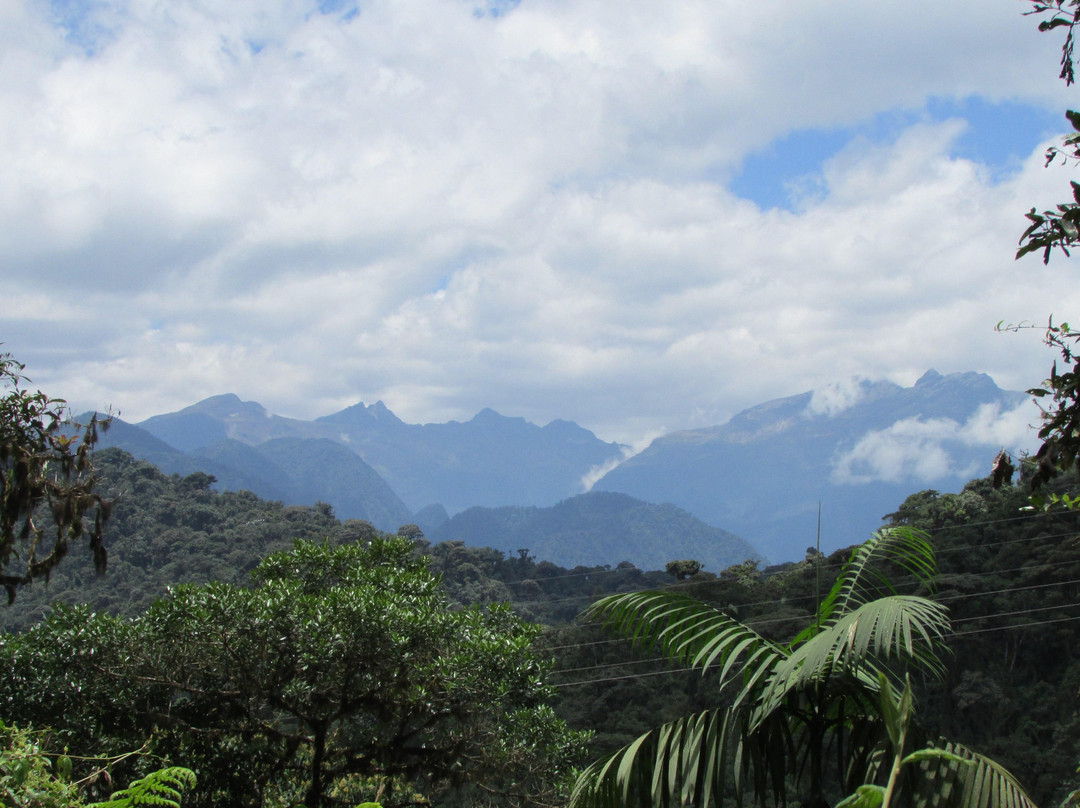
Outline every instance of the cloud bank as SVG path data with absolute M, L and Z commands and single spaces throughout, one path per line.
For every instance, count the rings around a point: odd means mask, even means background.
M 1038 421 L 1039 409 L 1031 402 L 1024 402 L 1018 407 L 1003 411 L 996 405 L 982 405 L 963 425 L 951 419 L 932 419 L 908 418 L 895 423 L 887 429 L 872 431 L 860 437 L 851 449 L 841 453 L 834 459 L 831 478 L 834 483 L 855 484 L 874 482 L 908 483 L 920 485 L 931 484 L 946 479 L 967 479 L 988 474 L 990 469 L 981 467 L 977 461 L 962 459 L 972 454 L 957 449 L 981 447 L 985 450 L 976 454 L 984 459 L 1001 448 L 1014 454 L 1033 451 L 1038 443 L 1035 431 L 1030 425 Z
M 1055 133 L 1027 123 L 1069 105 L 1056 77 L 1057 48 L 1009 3 L 971 12 L 918 0 L 874 4 L 812 0 L 779 10 L 766 4 L 526 1 L 492 6 L 459 0 L 342 3 L 238 2 L 226 6 L 117 0 L 80 5 L 17 1 L 0 5 L 0 292 L 6 304 L 1 340 L 43 388 L 84 408 L 114 405 L 131 421 L 229 391 L 286 415 L 313 417 L 362 401 L 382 400 L 406 421 L 466 419 L 484 406 L 539 422 L 571 418 L 608 439 L 631 443 L 648 433 L 719 423 L 745 406 L 856 374 L 908 384 L 928 368 L 987 371 L 1004 387 L 1025 388 L 1042 378 L 1051 358 L 1031 335 L 994 335 L 998 320 L 1037 320 L 1080 304 L 1059 263 L 1011 262 L 1024 211 L 1067 194 L 1069 169 L 1042 169 L 1041 152 Z M 808 171 L 791 148 L 790 205 L 766 208 L 731 189 L 747 159 L 810 131 L 839 133 L 844 145 Z M 993 129 L 1020 128 L 1024 147 L 1005 167 L 960 154 L 961 139 L 994 136 Z M 1010 118 L 973 133 L 971 120 L 931 111 L 968 98 L 1009 106 Z M 878 137 L 842 136 L 863 122 L 896 114 L 902 124 Z M 841 407 L 849 392 L 837 390 L 814 406 Z

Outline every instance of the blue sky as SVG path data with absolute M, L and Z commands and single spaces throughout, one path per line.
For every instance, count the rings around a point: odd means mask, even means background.
M 964 129 L 947 153 L 953 158 L 973 161 L 987 168 L 996 182 L 1010 178 L 1021 170 L 1025 159 L 1030 156 L 1032 146 L 1058 134 L 1067 126 L 1062 111 L 1016 101 L 991 102 L 977 95 L 961 99 L 929 97 L 924 107 L 914 110 L 888 110 L 856 125 L 837 128 L 796 130 L 749 154 L 728 186 L 732 191 L 764 208 L 778 207 L 794 211 L 806 195 L 817 192 L 824 164 L 854 142 L 891 143 L 899 133 L 918 123 L 939 123 L 949 120 L 964 121 Z
M 469 418 L 485 406 L 538 423 L 570 418 L 608 439 L 637 443 L 664 432 L 719 423 L 746 406 L 860 376 L 910 384 L 927 370 L 988 372 L 1004 387 L 1024 389 L 1040 381 L 1052 359 L 1034 333 L 996 334 L 993 324 L 1065 317 L 1080 304 L 1066 261 L 1012 260 L 1025 209 L 1062 198 L 1076 167 L 1043 168 L 1041 156 L 1076 94 L 1057 79 L 1059 40 L 1039 33 L 1019 0 L 994 0 L 979 9 L 920 0 L 809 0 L 784 7 L 730 2 L 391 0 L 239 0 L 235 3 L 12 0 L 0 8 L 0 294 L 7 303 L 0 338 L 39 386 L 81 408 L 113 406 L 133 422 L 225 391 L 304 419 L 378 399 L 411 423 Z

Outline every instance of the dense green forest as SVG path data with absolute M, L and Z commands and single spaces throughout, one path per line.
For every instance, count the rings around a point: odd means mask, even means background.
M 20 366 L 0 356 L 4 434 L 0 494 L 0 573 L 9 598 L 0 645 L 0 788 L 10 805 L 73 805 L 118 794 L 109 807 L 136 804 L 144 792 L 166 804 L 263 806 L 404 805 L 483 806 L 718 804 L 752 794 L 761 806 L 795 800 L 812 807 L 887 808 L 896 788 L 906 805 L 1018 808 L 1061 801 L 1074 790 L 1080 750 L 1080 666 L 1075 658 L 1080 582 L 1080 514 L 1076 505 L 1075 453 L 1024 459 L 1015 485 L 1013 462 L 1002 455 L 991 478 L 971 481 L 959 494 L 918 491 L 883 518 L 884 529 L 854 548 L 765 569 L 753 557 L 713 574 L 692 558 L 671 558 L 664 571 L 643 571 L 628 563 L 567 568 L 534 558 L 527 546 L 510 553 L 457 540 L 433 542 L 413 523 L 386 534 L 363 520 L 337 520 L 330 505 L 288 506 L 245 492 L 217 492 L 209 473 L 169 474 L 116 448 L 92 453 L 98 434 L 93 420 L 77 433 L 65 424 L 63 403 L 21 388 Z
M 83 669 L 69 638 L 92 630 L 113 637 L 94 646 L 95 654 L 120 653 L 117 624 L 94 622 L 91 613 L 143 623 L 150 619 L 169 622 L 158 599 L 174 603 L 185 585 L 229 586 L 228 593 L 247 589 L 265 557 L 292 551 L 298 539 L 316 547 L 364 547 L 386 539 L 367 522 L 337 520 L 328 506 L 288 507 L 241 492 L 215 492 L 208 474 L 168 475 L 117 450 L 104 450 L 95 459 L 102 494 L 113 503 L 106 534 L 110 560 L 107 574 L 96 574 L 90 554 L 74 551 L 49 577 L 22 588 L 2 615 L 9 634 L 3 645 L 3 664 L 10 666 L 1 702 L 5 722 L 52 725 L 56 741 L 84 754 L 118 754 L 140 747 L 149 735 L 145 715 L 156 714 L 155 759 L 195 767 L 205 784 L 191 792 L 184 804 L 213 804 L 225 794 L 290 800 L 282 782 L 303 763 L 278 728 L 275 747 L 251 725 L 222 740 L 220 724 L 198 730 L 216 738 L 200 746 L 176 707 L 147 709 L 143 718 L 130 714 L 133 692 L 112 693 L 101 668 Z M 1080 753 L 1080 668 L 1076 656 L 1080 585 L 1079 517 L 1073 511 L 1027 511 L 1027 488 L 973 480 L 959 495 L 925 491 L 909 496 L 885 522 L 927 531 L 938 556 L 937 599 L 949 608 L 952 628 L 944 677 L 916 680 L 920 721 L 926 729 L 985 751 L 1013 771 L 1041 804 L 1055 803 L 1071 790 Z M 551 688 L 522 695 L 522 705 L 551 704 L 555 715 L 544 719 L 548 738 L 562 737 L 563 768 L 609 754 L 662 720 L 716 704 L 716 677 L 691 673 L 578 617 L 598 596 L 652 589 L 684 591 L 744 622 L 772 641 L 784 642 L 805 626 L 849 554 L 847 550 L 765 570 L 752 560 L 714 574 L 699 572 L 684 580 L 662 571 L 642 571 L 629 564 L 568 569 L 534 559 L 526 548 L 510 554 L 457 541 L 430 543 L 414 525 L 400 530 L 409 551 L 394 564 L 433 576 L 450 612 L 497 615 L 500 603 L 509 603 L 518 619 L 543 627 L 534 638 L 522 625 L 512 630 L 531 637 L 538 667 Z M 460 772 L 424 786 L 444 804 L 479 801 Z M 254 754 L 247 771 L 263 771 L 260 782 L 239 782 L 214 766 L 224 743 L 235 761 Z M 144 774 L 150 762 L 139 757 L 115 767 L 118 779 Z M 76 687 L 87 709 L 74 716 L 62 687 Z M 186 732 L 171 735 L 159 722 L 165 714 Z M 398 774 L 387 778 L 399 791 L 412 775 Z M 215 721 L 239 721 L 240 713 L 227 711 Z M 181 703 L 205 712 L 191 693 Z M 545 782 L 539 790 L 568 787 Z M 138 642 L 150 647 L 153 631 Z M 73 611 L 57 603 L 84 604 Z M 572 730 L 592 732 L 587 741 Z M 394 802 L 385 787 L 380 798 Z

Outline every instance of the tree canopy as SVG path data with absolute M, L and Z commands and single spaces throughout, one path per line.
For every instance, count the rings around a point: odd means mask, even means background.
M 5 641 L 6 714 L 70 728 L 72 736 L 106 725 L 112 734 L 134 739 L 157 733 L 157 747 L 199 772 L 203 804 L 258 804 L 269 794 L 314 808 L 347 795 L 356 802 L 374 798 L 386 806 L 412 803 L 414 796 L 483 785 L 473 804 L 489 795 L 501 805 L 522 805 L 551 797 L 565 781 L 581 750 L 585 735 L 569 731 L 546 705 L 545 667 L 531 647 L 540 628 L 520 620 L 505 607 L 451 609 L 438 581 L 406 538 L 377 538 L 366 544 L 297 543 L 293 550 L 270 555 L 255 571 L 250 588 L 222 583 L 179 586 L 131 622 L 63 607 L 29 632 Z
M 15 599 L 17 588 L 39 577 L 47 578 L 68 552 L 69 541 L 85 537 L 99 573 L 106 570 L 107 556 L 101 535 L 109 513 L 109 504 L 96 492 L 97 481 L 92 462 L 92 451 L 97 439 L 99 425 L 96 415 L 81 428 L 71 423 L 65 402 L 24 388 L 23 366 L 7 354 L 0 354 L 0 499 L 0 583 L 6 590 L 9 603 Z M 47 533 L 52 535 L 51 546 L 46 540 Z

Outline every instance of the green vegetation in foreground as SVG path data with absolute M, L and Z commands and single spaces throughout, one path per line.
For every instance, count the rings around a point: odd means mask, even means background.
M 929 592 L 937 575 L 936 558 L 926 535 L 906 527 L 887 529 L 856 549 L 808 625 L 787 644 L 775 643 L 711 605 L 677 591 L 658 591 L 612 596 L 598 601 L 587 611 L 621 634 L 694 670 L 719 672 L 717 692 L 732 691 L 728 703 L 681 718 L 650 731 L 609 758 L 593 764 L 580 778 L 571 804 L 577 808 L 696 804 L 709 805 L 725 796 L 752 796 L 760 806 L 791 801 L 817 808 L 825 808 L 834 802 L 825 795 L 831 782 L 869 802 L 879 795 L 887 801 L 903 793 L 911 804 L 923 806 L 952 805 L 975 808 L 1004 805 L 1028 808 L 1034 805 L 1016 781 L 1000 764 L 954 745 L 923 756 L 902 778 L 882 763 L 895 758 L 897 769 L 905 758 L 911 695 L 899 699 L 888 683 L 900 673 L 910 670 L 940 677 L 944 672 L 943 655 L 950 626 L 945 608 L 927 596 L 899 593 L 891 581 L 898 574 L 911 579 L 910 590 Z M 885 791 L 864 788 L 883 777 L 889 784 Z
M 376 800 L 386 806 L 410 805 L 419 793 L 447 804 L 537 805 L 554 803 L 581 756 L 585 735 L 569 730 L 547 705 L 546 666 L 532 648 L 539 627 L 524 622 L 505 607 L 453 609 L 426 561 L 406 538 L 379 538 L 337 546 L 300 541 L 293 550 L 270 555 L 255 569 L 250 587 L 221 583 L 179 586 L 136 619 L 117 618 L 80 607 L 58 607 L 46 620 L 0 645 L 0 706 L 17 723 L 50 726 L 70 749 L 85 757 L 150 742 L 155 756 L 182 762 L 198 774 L 200 787 L 184 802 L 189 805 L 304 805 L 308 808 Z

